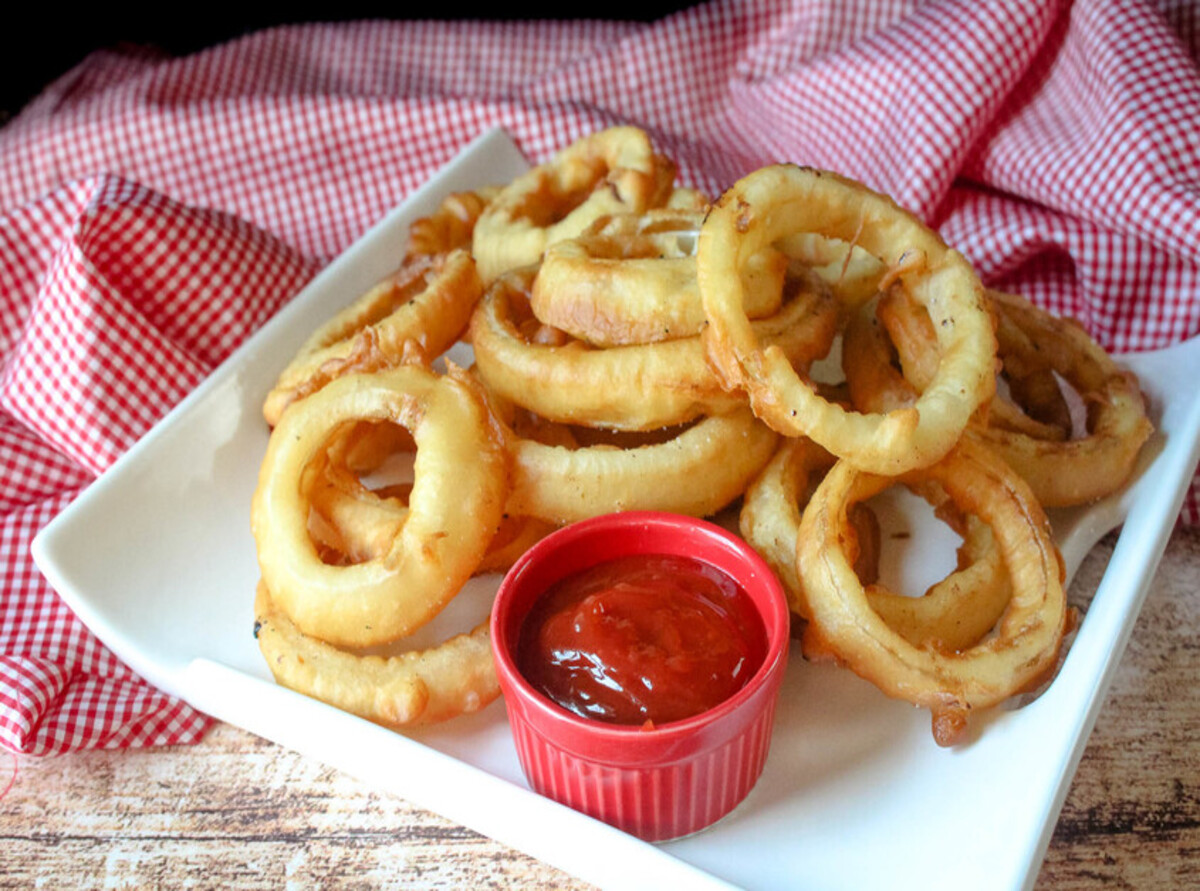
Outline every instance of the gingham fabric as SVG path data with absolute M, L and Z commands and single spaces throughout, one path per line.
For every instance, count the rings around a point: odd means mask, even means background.
M 371 23 L 276 28 L 180 60 L 133 52 L 98 52 L 51 86 L 0 133 L 0 448 L 7 471 L 1 478 L 0 743 L 33 753 L 195 741 L 208 719 L 149 688 L 101 647 L 40 577 L 28 556 L 33 535 L 321 267 L 487 127 L 504 126 L 534 163 L 589 131 L 619 122 L 639 124 L 680 166 L 682 180 L 714 194 L 754 167 L 783 160 L 837 169 L 890 194 L 928 220 L 974 262 L 985 281 L 1079 318 L 1102 344 L 1115 352 L 1163 347 L 1200 333 L 1200 36 L 1193 1 L 941 2 L 798 0 L 699 5 L 654 23 Z M 1200 523 L 1200 491 L 1193 485 L 1182 519 Z

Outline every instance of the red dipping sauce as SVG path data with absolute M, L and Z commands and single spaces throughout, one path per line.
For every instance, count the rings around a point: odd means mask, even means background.
M 535 603 L 522 624 L 516 656 L 518 670 L 532 686 L 558 705 L 580 716 L 614 724 L 651 726 L 688 718 L 720 704 L 743 687 L 763 663 L 767 646 L 765 629 L 752 601 L 738 583 L 723 571 L 690 557 L 638 554 L 611 560 L 570 575 L 550 587 Z

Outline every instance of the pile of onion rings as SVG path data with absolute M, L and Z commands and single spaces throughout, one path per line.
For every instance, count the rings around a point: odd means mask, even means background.
M 697 259 L 700 291 L 710 323 L 704 332 L 710 360 L 727 383 L 744 388 L 755 413 L 788 441 L 744 499 L 739 529 L 778 572 L 800 621 L 804 655 L 843 664 L 887 693 L 931 710 L 934 739 L 943 746 L 966 741 L 970 716 L 1035 686 L 1052 672 L 1072 617 L 1062 590 L 1062 567 L 1043 507 L 1088 503 L 1125 485 L 1151 428 L 1136 381 L 1113 362 L 1077 324 L 1052 318 L 1023 299 L 984 289 L 966 260 L 914 217 L 886 198 L 836 174 L 784 164 L 754 171 L 717 200 L 701 230 Z M 818 244 L 832 241 L 858 269 L 854 287 L 836 288 L 844 308 L 842 363 L 846 385 L 843 397 L 831 397 L 755 334 L 744 305 L 749 259 L 765 249 Z M 905 597 L 863 577 L 861 503 L 894 485 L 906 486 L 930 502 L 963 538 L 958 570 L 919 597 Z M 1061 381 L 1071 387 L 1088 415 L 1077 437 Z M 876 293 L 863 297 L 867 280 Z
M 499 695 L 483 622 L 428 648 L 407 643 L 477 575 L 502 571 L 539 538 L 560 525 L 607 512 L 648 508 L 708 517 L 733 507 L 740 533 L 767 559 L 786 589 L 805 656 L 842 663 L 889 694 L 930 710 L 939 745 L 965 741 L 970 718 L 1051 675 L 1071 619 L 1045 507 L 1089 502 L 1124 485 L 1151 430 L 1136 383 L 1076 324 L 1052 318 L 1023 299 L 985 289 L 966 259 L 893 201 L 837 174 L 789 165 L 769 166 L 743 177 L 714 202 L 675 183 L 676 166 L 636 127 L 616 127 L 585 137 L 511 183 L 450 196 L 434 214 L 415 222 L 398 271 L 313 333 L 264 400 L 263 416 L 273 429 L 251 510 L 261 574 L 255 605 L 259 645 L 278 682 L 390 727 L 437 721 L 480 708 Z M 917 598 L 889 589 L 876 577 L 881 535 L 869 499 L 893 485 L 911 489 L 962 538 L 957 569 Z M 845 383 L 828 386 L 811 376 L 840 338 Z M 461 369 L 443 355 L 459 342 L 471 347 L 475 366 Z

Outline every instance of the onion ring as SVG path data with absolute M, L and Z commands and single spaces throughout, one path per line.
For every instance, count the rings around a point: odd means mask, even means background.
M 850 316 L 842 332 L 842 367 L 851 404 L 861 411 L 887 413 L 912 405 L 918 397 L 918 391 L 904 376 L 898 367 L 896 351 L 887 333 L 882 327 L 872 305 L 868 304 Z
M 723 415 L 707 416 L 681 431 L 669 430 L 665 440 L 624 448 L 604 443 L 573 448 L 563 445 L 552 445 L 516 434 L 502 415 L 513 416 L 510 407 L 497 409 L 507 430 L 512 464 L 512 487 L 507 508 L 511 511 L 561 525 L 605 513 L 635 510 L 658 510 L 703 517 L 710 516 L 737 498 L 773 453 L 778 435 L 759 422 L 745 406 Z
M 371 490 L 343 468 L 322 468 L 311 483 L 304 486 L 311 508 L 309 531 L 315 542 L 327 549 L 331 557 L 343 564 L 357 563 L 379 558 L 391 547 L 408 516 L 407 493 L 391 488 Z M 555 529 L 557 525 L 529 517 L 505 514 L 490 540 L 487 551 L 473 573 L 479 575 L 504 571 L 531 546 Z
M 1061 560 L 1052 538 L 1045 515 L 1027 484 L 998 457 L 968 434 L 944 460 L 905 478 L 917 482 L 936 481 L 963 513 L 976 515 L 991 528 L 1011 582 L 1011 599 L 993 634 L 958 654 L 916 647 L 895 632 L 872 608 L 839 541 L 849 504 L 867 499 L 895 481 L 860 471 L 843 461 L 836 464 L 816 489 L 801 521 L 797 549 L 797 565 L 809 621 L 802 638 L 806 654 L 829 654 L 888 694 L 931 710 L 934 739 L 942 746 L 963 741 L 970 713 L 995 705 L 1042 680 L 1054 667 L 1068 621 Z
M 396 728 L 436 722 L 480 709 L 500 696 L 491 651 L 487 620 L 468 633 L 457 635 L 433 648 L 387 657 L 346 652 L 320 639 L 304 634 L 275 604 L 266 586 L 260 582 L 255 601 L 255 638 L 277 683 L 372 721 Z
M 363 485 L 355 474 L 326 460 L 317 459 L 310 463 L 301 486 L 301 494 L 307 498 L 310 506 L 309 533 L 313 540 L 329 552 L 323 560 L 349 565 L 379 558 L 392 547 L 408 516 L 407 493 L 373 490 Z
M 1017 295 L 991 290 L 987 294 L 998 316 L 997 334 L 1005 367 L 1014 366 L 1027 387 L 1057 386 L 1057 382 L 1046 383 L 1044 377 L 1031 381 L 1039 370 L 1057 373 L 1078 392 L 1087 409 L 1086 434 L 1078 438 L 1063 439 L 1061 411 L 1045 393 L 1037 398 L 1047 422 L 1034 418 L 1015 420 L 1016 408 L 988 424 L 979 436 L 1025 478 L 1044 507 L 1063 507 L 1092 502 L 1120 488 L 1131 476 L 1139 452 L 1152 430 L 1135 376 L 1119 367 L 1076 321 L 1053 317 Z M 915 354 L 929 345 L 929 324 L 924 312 L 899 298 L 880 304 L 880 312 L 907 372 L 918 388 L 923 384 Z M 990 417 L 1000 416 L 995 407 L 1009 404 L 995 399 Z
M 780 579 L 793 613 L 801 618 L 807 619 L 807 608 L 801 596 L 800 581 L 796 566 L 796 543 L 802 511 L 802 503 L 806 503 L 810 481 L 833 465 L 836 459 L 814 442 L 806 438 L 786 439 L 745 492 L 738 522 L 740 535 L 760 554 Z
M 1071 428 L 1070 412 L 1049 366 L 1032 358 L 1037 349 L 1015 326 L 996 313 L 989 298 L 989 307 L 996 325 L 1002 371 L 1014 399 L 1007 399 L 998 391 L 986 408 L 975 420 L 1049 440 L 1063 440 L 1070 436 Z M 913 398 L 932 377 L 936 370 L 937 358 L 935 333 L 927 312 L 901 289 L 893 289 L 879 298 L 875 312 L 884 329 L 891 344 L 904 346 L 901 350 L 894 346 L 890 348 L 906 380 L 913 382 Z M 1022 341 L 1024 355 L 1017 356 L 1009 350 L 1014 339 Z
M 1011 587 L 1003 561 L 990 528 L 973 516 L 967 516 L 958 529 L 964 540 L 958 550 L 958 564 L 956 570 L 930 587 L 921 596 L 909 597 L 874 583 L 866 585 L 867 597 L 872 609 L 899 635 L 913 645 L 947 653 L 960 652 L 977 644 L 993 629 L 1011 600 Z
M 806 435 L 855 466 L 891 476 L 938 461 L 954 446 L 975 410 L 989 401 L 995 390 L 994 361 L 996 346 L 980 283 L 968 263 L 933 232 L 887 198 L 836 174 L 779 164 L 756 171 L 741 179 L 713 205 L 700 232 L 697 267 L 702 300 L 710 322 L 703 335 L 710 358 L 728 385 L 745 387 L 755 413 L 774 429 L 788 436 Z M 882 414 L 859 414 L 822 399 L 811 384 L 800 378 L 780 350 L 762 346 L 743 310 L 745 287 L 741 277 L 749 257 L 782 238 L 811 231 L 832 238 L 855 242 L 890 269 L 887 279 L 894 279 L 930 310 L 937 330 L 940 359 L 936 375 L 913 406 Z
M 1051 507 L 1088 503 L 1119 489 L 1131 477 L 1140 450 L 1153 431 L 1135 375 L 1119 367 L 1076 321 L 1053 317 L 1017 296 L 994 291 L 989 294 L 1003 316 L 1033 340 L 1045 362 L 1083 397 L 1087 412 L 1085 437 L 1049 444 L 1020 433 L 990 426 L 982 435 L 986 442 L 1028 481 L 1044 506 Z
M 657 342 L 698 335 L 706 321 L 696 279 L 695 244 L 703 218 L 702 213 L 655 209 L 640 215 L 626 214 L 600 218 L 579 236 L 559 242 L 547 248 L 531 294 L 531 308 L 540 321 L 594 345 L 603 347 Z M 746 314 L 753 319 L 775 314 L 781 304 L 787 257 L 770 248 L 750 259 L 746 271 Z
M 452 365 L 448 376 L 441 377 L 422 367 L 410 365 L 371 374 L 343 377 L 286 410 L 270 438 L 250 512 L 262 577 L 276 603 L 303 632 L 341 646 L 368 646 L 392 641 L 421 626 L 440 611 L 476 569 L 501 518 L 507 492 L 507 458 L 504 441 L 470 378 Z M 381 557 L 349 566 L 334 566 L 323 562 L 308 532 L 310 507 L 301 493 L 302 474 L 342 425 L 364 420 L 389 420 L 410 430 L 417 446 L 408 516 L 390 548 Z
M 471 250 L 474 228 L 482 213 L 499 192 L 499 187 L 486 187 L 478 190 L 452 193 L 446 197 L 432 214 L 415 220 L 409 227 L 407 256 L 422 255 L 434 255 L 458 249 Z
M 879 259 L 869 254 L 853 241 L 847 242 L 828 238 L 812 233 L 800 233 L 780 240 L 776 245 L 786 256 L 803 264 L 827 283 L 841 302 L 850 309 L 860 306 L 875 296 L 887 271 Z
M 711 202 L 706 194 L 696 189 L 688 187 L 675 187 L 672 191 L 665 204 L 665 208 L 676 211 L 697 211 L 702 213 L 706 211 Z
M 1020 409 L 1015 420 L 993 408 L 989 415 L 989 424 L 1044 439 L 1063 440 L 1072 437 L 1074 425 L 1069 406 L 1052 368 L 1034 340 L 1012 320 L 1010 313 L 996 310 L 994 314 L 1002 364 L 1002 376 L 1006 380 L 1012 399 Z M 995 292 L 988 291 L 991 302 L 996 308 Z
M 861 411 L 885 412 L 914 404 L 920 391 L 907 378 L 924 379 L 931 373 L 926 350 L 907 349 L 902 363 L 888 331 L 904 331 L 896 336 L 901 340 L 916 338 L 932 348 L 934 336 L 927 314 L 901 292 L 894 291 L 881 296 L 877 304 L 869 304 L 852 315 L 843 332 L 842 365 L 853 405 Z M 996 394 L 986 408 L 986 423 L 1052 440 L 1062 440 L 1067 436 L 1046 395 L 1039 392 L 1045 385 L 1045 373 L 1031 370 L 1024 380 L 1031 397 L 1042 402 L 1047 423 L 1036 419 L 1023 411 L 1024 402 L 1017 404 Z M 983 408 L 972 423 L 984 424 Z M 1057 393 L 1057 382 L 1050 381 Z M 880 321 L 886 318 L 886 328 Z
M 345 429 L 330 445 L 328 451 L 330 459 L 355 474 L 370 473 L 377 470 L 393 456 L 399 453 L 411 453 L 415 451 L 415 444 L 409 431 L 402 427 L 388 422 L 362 422 Z
M 478 219 L 473 235 L 473 252 L 483 281 L 487 284 L 506 271 L 538 262 L 546 247 L 558 241 L 576 236 L 600 216 L 626 212 L 639 213 L 664 204 L 671 195 L 676 166 L 670 160 L 654 153 L 647 135 L 637 127 L 621 126 L 599 131 L 580 139 L 558 153 L 550 162 L 538 166 L 506 185 Z
M 377 285 L 312 334 L 282 373 L 263 404 L 264 419 L 273 427 L 286 407 L 345 374 L 371 371 L 416 358 L 422 360 L 433 359 L 451 346 L 465 329 L 482 290 L 472 257 L 464 250 L 454 250 L 447 255 L 411 258 L 398 273 Z
M 975 645 L 995 624 L 1009 602 L 1011 591 L 1004 566 L 987 526 L 971 518 L 954 524 L 965 539 L 958 553 L 958 570 L 917 597 L 904 596 L 873 582 L 864 585 L 868 603 L 893 631 L 915 646 L 932 647 L 951 652 Z M 834 458 L 809 439 L 787 440 L 747 490 L 739 517 L 739 531 L 780 577 L 794 615 L 808 619 L 796 557 L 803 508 L 814 480 L 834 463 Z M 848 516 L 840 537 L 849 552 L 854 541 L 852 516 Z M 857 577 L 863 578 L 858 558 L 847 555 Z
M 596 349 L 562 335 L 550 343 L 538 343 L 522 329 L 536 322 L 528 308 L 528 293 L 536 273 L 531 267 L 505 275 L 488 288 L 472 319 L 469 331 L 479 375 L 493 392 L 554 421 L 623 430 L 648 430 L 681 424 L 706 414 L 723 413 L 746 404 L 742 394 L 726 390 L 705 359 L 704 345 L 697 336 L 653 344 Z M 794 287 L 779 314 L 754 323 L 757 337 L 781 350 L 797 366 L 804 367 L 827 352 L 836 332 L 837 311 L 835 302 L 823 288 Z

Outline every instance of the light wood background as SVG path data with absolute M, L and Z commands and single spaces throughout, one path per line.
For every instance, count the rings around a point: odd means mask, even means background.
M 51 888 L 481 888 L 576 889 L 588 887 L 546 865 L 236 728 L 219 724 L 200 745 L 154 750 L 87 752 L 43 760 L 0 752 L 0 824 L 0 889 Z M 1038 880 L 1037 889 L 1170 889 L 1200 886 L 1200 530 L 1177 531 L 1172 539 L 1076 776 Z M 1089 556 L 1075 584 L 1089 591 L 1097 585 L 1115 541 L 1110 536 Z

